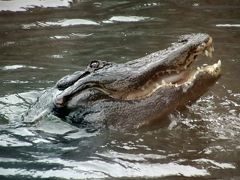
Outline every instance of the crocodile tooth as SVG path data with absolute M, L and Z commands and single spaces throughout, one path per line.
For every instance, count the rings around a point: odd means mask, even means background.
M 210 46 L 209 49 L 211 52 L 214 52 L 214 47 L 212 46 Z
M 219 61 L 213 65 L 213 70 L 220 67 L 221 65 L 221 60 L 217 60 Z
M 197 70 L 200 70 L 202 68 L 198 67 L 197 66 Z
M 209 54 L 208 50 L 204 50 L 204 53 L 208 58 Z
M 210 37 L 207 43 L 207 45 L 211 45 L 213 40 L 212 41 L 212 37 Z
M 162 83 L 163 85 L 166 84 L 165 80 L 162 80 Z
M 209 45 L 205 50 L 206 51 L 207 51 L 207 54 L 209 54 L 205 56 L 207 56 L 211 58 L 212 58 L 212 51 Z M 205 53 L 206 53 L 206 52 L 205 52 Z
M 204 42 L 200 45 L 203 47 L 207 46 L 206 45 L 206 43 Z
M 196 52 L 198 52 L 202 51 L 203 47 L 200 45 L 199 45 L 196 50 Z
M 212 51 L 208 51 L 209 57 L 212 58 Z
M 171 70 L 167 70 L 165 71 L 169 74 L 171 74 Z

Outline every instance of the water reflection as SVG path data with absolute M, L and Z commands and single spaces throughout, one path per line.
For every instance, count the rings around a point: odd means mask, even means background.
M 69 5 L 69 1 L 67 0 L 37 0 L 25 1 L 11 0 L 9 1 L 0 1 L 0 11 L 27 11 L 28 9 L 32 9 L 38 7 L 44 8 L 57 7 L 68 7 Z
M 93 21 L 82 19 L 63 19 L 65 20 L 60 20 L 56 22 L 38 22 L 34 24 L 35 23 L 27 24 L 23 24 L 22 27 L 24 29 L 30 29 L 36 27 L 41 27 L 58 26 L 65 27 L 69 26 L 84 25 L 99 25 L 99 24 Z

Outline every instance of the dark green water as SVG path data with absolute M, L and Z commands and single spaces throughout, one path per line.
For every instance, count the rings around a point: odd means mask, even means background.
M 120 178 L 193 179 L 240 179 L 240 32 L 240 0 L 197 0 L 179 1 L 175 0 L 133 1 L 104 1 L 78 0 L 69 2 L 65 0 L 33 1 L 9 0 L 11 1 L 0 1 L 0 148 L 0 179 L 67 179 Z M 56 81 L 65 75 L 84 68 L 92 59 L 99 59 L 117 62 L 125 62 L 167 47 L 181 34 L 204 32 L 209 34 L 214 38 L 215 53 L 212 61 L 201 59 L 202 63 L 212 63 L 221 58 L 223 66 L 223 75 L 216 85 L 186 112 L 176 113 L 169 117 L 170 125 L 160 129 L 153 129 L 142 130 L 126 133 L 107 131 L 91 134 L 64 123 L 58 119 L 50 116 L 33 126 L 24 126 L 21 121 L 21 116 L 45 89 L 54 85 Z

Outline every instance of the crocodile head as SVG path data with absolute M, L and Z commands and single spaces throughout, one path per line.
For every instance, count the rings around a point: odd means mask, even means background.
M 102 123 L 109 127 L 125 129 L 137 128 L 146 125 L 155 121 L 159 121 L 164 117 L 178 108 L 186 105 L 195 101 L 207 91 L 217 80 L 220 76 L 221 72 L 221 60 L 212 65 L 204 65 L 200 67 L 194 67 L 194 63 L 199 55 L 204 55 L 211 58 L 214 50 L 212 38 L 206 34 L 191 34 L 181 36 L 177 42 L 173 43 L 169 48 L 153 53 L 141 58 L 121 64 L 118 64 L 105 61 L 92 61 L 86 69 L 67 76 L 61 79 L 56 85 L 59 91 L 54 98 L 54 102 L 55 106 L 54 111 L 57 116 L 67 119 L 74 123 L 79 124 L 83 122 L 97 123 Z

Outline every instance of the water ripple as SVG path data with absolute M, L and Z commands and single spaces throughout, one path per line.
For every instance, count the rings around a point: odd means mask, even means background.
M 181 165 L 174 163 L 168 163 L 164 164 L 156 163 L 139 163 L 126 161 L 119 159 L 115 162 L 108 162 L 95 159 L 96 160 L 92 160 L 81 162 L 70 160 L 65 160 L 57 158 L 49 158 L 45 159 L 38 160 L 38 162 L 45 163 L 61 164 L 73 170 L 74 173 L 70 177 L 68 174 L 67 178 L 92 178 L 115 177 L 119 177 L 117 178 L 124 177 L 159 177 L 175 175 L 177 176 L 181 175 L 189 177 L 194 176 L 205 176 L 209 174 L 206 170 L 202 169 L 198 169 L 194 167 L 187 165 Z M 60 177 L 54 173 L 50 173 L 48 177 Z M 65 168 L 63 168 L 61 174 Z M 42 176 L 45 177 L 47 176 Z
M 240 24 L 216 24 L 216 27 L 240 27 Z
M 198 163 L 201 164 L 212 164 L 213 166 L 212 168 L 228 169 L 233 169 L 237 168 L 233 165 L 229 163 L 221 163 L 211 160 L 202 158 L 202 159 L 193 160 L 193 161 Z
M 63 20 L 56 21 L 40 22 L 32 23 L 28 24 L 24 24 L 22 25 L 22 29 L 29 29 L 39 27 L 44 27 L 57 26 L 64 27 L 80 25 L 100 25 L 100 24 L 96 22 L 91 20 L 81 19 L 61 19 Z
M 7 65 L 9 66 L 0 67 L 0 69 L 4 71 L 13 70 L 24 68 L 33 69 L 46 69 L 42 67 L 31 66 L 21 65 Z
M 15 147 L 28 146 L 32 146 L 32 144 L 28 142 L 24 142 L 17 139 L 8 134 L 1 134 L 0 137 L 0 147 Z
M 116 21 L 117 22 L 137 22 L 151 19 L 148 17 L 134 16 L 114 16 L 110 18 L 109 21 L 112 22 Z
M 57 7 L 68 7 L 70 2 L 70 0 L 38 0 L 24 1 L 14 0 L 11 0 L 7 1 L 0 1 L 0 11 L 26 11 L 29 9 L 37 7 L 47 8 L 52 7 L 50 8 Z

